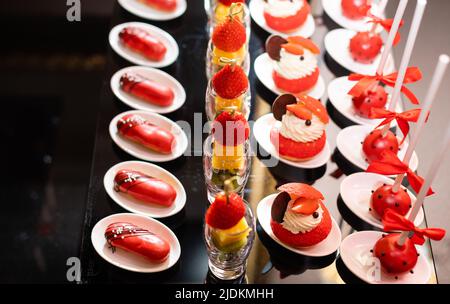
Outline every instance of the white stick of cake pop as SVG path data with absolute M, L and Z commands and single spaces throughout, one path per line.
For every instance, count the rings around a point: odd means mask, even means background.
M 416 125 L 415 131 L 409 143 L 408 148 L 405 154 L 403 161 L 405 164 L 409 165 L 411 159 L 416 146 L 427 119 L 429 113 L 436 96 L 448 65 L 450 60 L 449 56 L 445 55 L 440 55 L 432 80 L 423 104 L 420 116 Z M 398 192 L 404 178 L 405 174 L 399 174 L 396 178 L 395 182 L 392 189 L 394 193 Z
M 380 62 L 377 70 L 377 74 L 382 75 L 386 64 L 390 54 L 394 41 L 402 20 L 406 7 L 408 3 L 408 0 L 401 0 L 398 6 L 390 32 L 382 53 Z
M 401 95 L 401 91 L 405 77 L 417 36 L 421 23 L 424 12 L 427 4 L 427 0 L 417 0 L 417 3 L 411 27 L 406 44 L 396 82 L 390 103 L 389 110 L 394 112 Z M 382 131 L 384 137 L 390 128 L 390 123 L 385 125 Z
M 381 16 L 384 12 L 388 2 L 388 0 L 380 0 L 378 4 L 378 11 Z
M 413 223 L 423 204 L 429 189 L 435 178 L 443 160 L 447 154 L 447 151 L 450 147 L 450 124 L 448 124 L 446 134 L 442 141 L 442 144 L 439 151 L 433 159 L 433 162 L 424 180 L 424 182 L 416 198 L 415 204 L 408 218 Z M 433 77 L 431 85 L 427 94 L 426 101 L 427 104 L 431 104 L 435 97 L 438 90 L 447 67 L 450 61 L 449 55 L 441 55 Z M 398 244 L 402 247 L 410 233 L 408 232 L 403 232 L 398 240 Z M 419 120 L 422 122 L 422 127 L 429 113 L 423 109 Z M 413 139 L 416 143 L 422 128 L 418 128 Z

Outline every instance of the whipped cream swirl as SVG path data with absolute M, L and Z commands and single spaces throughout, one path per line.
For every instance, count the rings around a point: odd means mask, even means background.
M 304 4 L 303 0 L 267 0 L 267 1 L 264 8 L 265 12 L 272 16 L 277 17 L 286 17 L 296 15 L 301 8 L 302 8 Z
M 315 55 L 309 50 L 305 48 L 303 55 L 296 55 L 288 52 L 282 48 L 280 52 L 280 61 L 274 61 L 274 70 L 280 75 L 284 78 L 289 79 L 297 79 L 309 76 L 314 73 L 318 66 L 318 61 Z
M 284 137 L 292 140 L 298 142 L 305 143 L 314 141 L 318 139 L 322 136 L 326 126 L 316 115 L 312 115 L 311 123 L 308 127 L 305 120 L 300 119 L 291 112 L 287 111 L 287 112 L 282 118 L 282 122 L 280 130 L 280 134 Z
M 315 228 L 321 223 L 323 216 L 323 210 L 320 205 L 316 211 L 317 213 L 315 218 L 314 215 L 304 215 L 296 213 L 291 210 L 294 200 L 291 200 L 288 204 L 287 210 L 284 216 L 283 221 L 281 225 L 290 232 L 294 234 L 305 233 L 309 232 Z

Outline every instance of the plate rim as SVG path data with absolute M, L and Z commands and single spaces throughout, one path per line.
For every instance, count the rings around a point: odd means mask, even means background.
M 150 14 L 140 12 L 142 11 L 138 9 L 134 9 L 127 3 L 131 1 L 129 0 L 118 0 L 119 3 L 122 8 L 128 12 L 136 16 L 147 20 L 156 21 L 168 21 L 173 20 L 182 16 L 186 12 L 187 8 L 187 1 L 185 0 L 178 0 L 182 4 L 182 8 L 174 13 L 169 13 L 162 11 L 158 11 L 154 9 L 155 13 L 154 12 L 153 16 L 161 16 L 159 17 L 150 17 Z

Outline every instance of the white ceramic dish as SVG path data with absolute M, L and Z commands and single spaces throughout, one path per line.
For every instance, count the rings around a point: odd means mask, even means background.
M 254 63 L 254 67 L 255 73 L 259 80 L 270 90 L 275 94 L 280 95 L 286 93 L 277 88 L 274 82 L 272 77 L 273 67 L 273 63 L 267 53 L 264 53 L 257 57 Z M 309 91 L 305 93 L 312 97 L 316 99 L 322 98 L 325 92 L 325 82 L 322 76 L 319 77 L 317 84 Z
M 179 54 L 179 49 L 177 43 L 171 35 L 157 27 L 152 25 L 140 22 L 130 22 L 126 23 L 120 24 L 111 29 L 109 36 L 109 43 L 113 50 L 119 55 L 125 59 L 135 64 L 140 65 L 160 68 L 168 66 L 175 62 Z M 122 44 L 119 39 L 119 33 L 125 28 L 130 26 L 138 27 L 147 31 L 161 41 L 166 46 L 167 50 L 164 58 L 160 61 L 153 61 L 129 49 Z
M 108 262 L 120 268 L 134 272 L 149 273 L 161 272 L 173 266 L 178 260 L 181 254 L 181 248 L 178 240 L 174 233 L 165 225 L 154 219 L 140 215 L 128 213 L 122 213 L 120 214 L 114 214 L 104 218 L 95 225 L 91 233 L 91 240 L 94 248 L 100 256 Z M 108 225 L 117 222 L 128 222 L 145 229 L 147 229 L 164 239 L 170 244 L 170 253 L 168 259 L 162 263 L 153 263 L 145 258 L 130 252 L 117 248 L 113 254 L 104 236 L 105 231 Z
M 111 88 L 116 97 L 124 103 L 134 109 L 139 110 L 143 110 L 163 114 L 174 112 L 184 104 L 186 99 L 186 93 L 182 85 L 174 78 L 165 72 L 151 67 L 133 66 L 118 70 L 112 77 L 110 82 Z M 161 84 L 170 87 L 174 93 L 174 97 L 173 104 L 166 107 L 158 106 L 142 100 L 124 91 L 120 87 L 120 77 L 126 73 L 136 74 Z
M 137 16 L 148 20 L 161 21 L 171 20 L 179 17 L 184 14 L 187 8 L 187 0 L 178 0 L 177 7 L 173 12 L 167 12 L 155 9 L 143 3 L 138 0 L 118 0 L 119 4 L 126 10 L 131 13 Z
M 145 162 L 137 161 L 127 161 L 115 165 L 109 169 L 105 175 L 103 180 L 105 189 L 109 196 L 121 207 L 133 213 L 139 214 L 155 218 L 162 218 L 171 216 L 176 214 L 184 208 L 186 201 L 186 193 L 184 188 L 180 181 L 176 177 L 166 170 L 156 165 Z M 162 180 L 172 186 L 175 190 L 177 194 L 176 198 L 172 206 L 168 207 L 145 203 L 139 201 L 129 195 L 114 190 L 114 179 L 116 175 L 121 170 L 131 170 L 140 172 L 152 177 Z
M 388 177 L 379 174 L 360 172 L 362 173 L 357 173 L 347 176 L 341 183 L 340 188 L 340 192 L 342 199 L 347 207 L 359 218 L 369 224 L 380 229 L 383 229 L 383 223 L 369 211 L 370 205 L 371 192 L 384 184 L 392 185 L 395 181 Z M 414 223 L 416 226 L 420 226 L 424 219 L 424 214 L 421 208 L 416 218 Z M 407 192 L 411 199 L 412 207 L 417 199 L 411 191 L 407 190 Z
M 273 126 L 280 123 L 273 116 L 271 112 L 257 119 L 253 127 L 253 133 L 258 143 L 265 151 L 269 153 L 278 160 L 293 167 L 307 169 L 311 169 L 318 168 L 326 164 L 330 158 L 331 153 L 328 141 L 324 148 L 318 155 L 311 159 L 306 161 L 300 162 L 296 162 L 288 160 L 280 156 L 277 150 L 273 145 L 270 140 L 270 132 Z
M 179 125 L 167 118 L 158 114 L 139 110 L 133 110 L 118 114 L 117 116 L 113 118 L 109 126 L 110 135 L 113 141 L 123 150 L 131 155 L 140 159 L 152 162 L 165 162 L 173 160 L 183 155 L 188 146 L 188 140 L 186 135 Z M 121 118 L 128 114 L 134 114 L 139 115 L 145 119 L 160 127 L 173 133 L 176 141 L 176 146 L 171 154 L 164 154 L 153 151 L 120 135 L 117 129 L 117 123 Z
M 273 202 L 278 193 L 276 193 L 266 197 L 260 201 L 257 207 L 257 215 L 259 222 L 264 230 L 274 241 L 282 246 L 287 249 L 295 253 L 307 256 L 317 257 L 321 257 L 329 255 L 337 251 L 340 245 L 341 241 L 341 232 L 334 218 L 331 218 L 332 222 L 332 228 L 329 234 L 326 239 L 319 243 L 311 247 L 295 248 L 285 244 L 278 239 L 274 234 L 271 228 L 270 222 L 271 220 L 271 210 Z

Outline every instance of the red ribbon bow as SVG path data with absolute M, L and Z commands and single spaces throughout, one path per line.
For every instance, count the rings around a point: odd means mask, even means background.
M 377 127 L 378 128 L 384 125 L 390 124 L 395 119 L 403 135 L 403 140 L 402 138 L 401 144 L 402 144 L 409 132 L 410 127 L 409 126 L 409 122 L 417 122 L 420 115 L 421 111 L 420 109 L 415 109 L 411 110 L 401 113 L 392 112 L 383 108 L 371 108 L 370 118 L 377 119 L 385 118 Z
M 358 74 L 354 73 L 349 75 L 348 78 L 351 81 L 358 81 L 356 85 L 348 92 L 348 94 L 355 97 L 359 97 L 363 94 L 377 82 L 381 82 L 387 86 L 394 87 L 398 76 L 398 72 L 396 72 L 386 75 L 378 75 L 378 74 L 374 76 Z M 418 81 L 422 78 L 422 74 L 419 68 L 415 67 L 409 67 L 406 72 L 404 82 L 402 86 L 401 91 L 413 104 L 420 104 L 417 98 L 404 84 L 413 83 Z
M 396 154 L 388 150 L 382 152 L 382 161 L 375 161 L 370 164 L 366 171 L 385 175 L 406 174 L 408 181 L 416 193 L 419 193 L 420 189 L 421 189 L 424 182 L 423 178 L 416 174 L 404 163 L 400 160 Z M 434 193 L 431 187 L 428 189 L 427 196 L 434 194 Z
M 404 217 L 394 211 L 390 209 L 387 209 L 384 214 L 382 220 L 383 225 L 385 231 L 393 231 L 397 230 L 410 232 L 411 230 L 414 234 L 411 238 L 412 243 L 419 245 L 423 245 L 425 241 L 425 236 L 433 240 L 442 240 L 446 233 L 445 229 L 437 228 L 430 228 L 422 229 L 417 227 L 410 221 Z
M 367 22 L 370 23 L 378 24 L 383 27 L 383 29 L 390 33 L 391 30 L 393 25 L 394 19 L 384 19 L 377 17 L 372 14 L 370 14 L 368 15 L 371 19 L 371 20 Z M 394 46 L 398 44 L 399 43 L 401 38 L 397 30 L 397 32 L 394 41 Z M 399 28 L 403 26 L 404 22 L 405 21 L 401 20 L 399 26 Z

